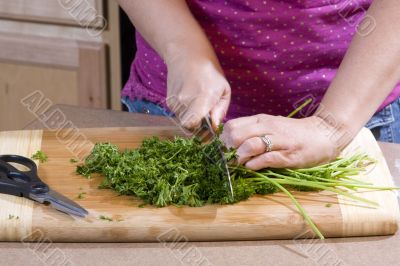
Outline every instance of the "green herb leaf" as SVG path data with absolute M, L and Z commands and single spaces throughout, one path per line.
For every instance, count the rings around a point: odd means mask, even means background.
M 80 199 L 84 199 L 87 193 L 86 192 L 82 192 L 78 194 L 77 198 Z
M 109 221 L 109 222 L 113 221 L 113 219 L 104 215 L 100 215 L 99 218 L 101 220 Z
M 16 219 L 14 220 L 19 220 L 19 216 L 14 216 L 16 215 L 9 214 L 8 217 L 9 220 Z
M 43 163 L 47 161 L 48 160 L 48 156 L 42 151 L 40 150 L 38 151 L 34 154 L 33 154 L 31 158 L 34 160 L 39 160 L 40 163 Z

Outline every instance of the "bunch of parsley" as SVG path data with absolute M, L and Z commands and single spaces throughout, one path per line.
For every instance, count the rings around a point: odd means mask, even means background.
M 198 207 L 208 203 L 228 204 L 243 200 L 248 198 L 256 193 L 263 194 L 276 192 L 276 187 L 268 183 L 256 184 L 250 180 L 241 177 L 238 170 L 232 177 L 232 184 L 235 196 L 233 200 L 229 194 L 227 180 L 218 148 L 221 144 L 219 139 L 215 139 L 208 144 L 203 145 L 198 138 L 187 139 L 178 137 L 172 140 L 161 140 L 155 136 L 143 141 L 142 146 L 137 149 L 127 150 L 120 152 L 115 145 L 108 143 L 100 143 L 96 144 L 90 155 L 86 158 L 85 163 L 77 168 L 78 173 L 87 177 L 94 173 L 101 173 L 104 177 L 101 187 L 110 188 L 123 195 L 135 195 L 146 203 L 162 207 L 173 204 L 178 205 L 185 205 Z M 235 152 L 228 152 L 227 156 L 233 157 Z
M 346 158 L 338 158 L 332 162 L 322 165 L 305 169 L 263 169 L 259 171 L 254 171 L 234 164 L 235 150 L 225 150 L 227 159 L 230 163 L 230 170 L 234 195 L 234 200 L 229 193 L 227 179 L 219 152 L 222 142 L 217 138 L 206 144 L 202 143 L 197 137 L 187 138 L 176 137 L 171 140 L 160 140 L 157 136 L 144 140 L 140 148 L 120 151 L 116 145 L 109 143 L 97 143 L 82 165 L 77 166 L 77 173 L 89 178 L 95 173 L 105 176 L 100 187 L 113 189 L 122 195 L 132 195 L 142 199 L 145 203 L 161 207 L 172 205 L 180 206 L 184 205 L 199 207 L 205 204 L 230 204 L 247 199 L 254 194 L 269 194 L 281 191 L 290 198 L 306 221 L 320 238 L 325 238 L 290 191 L 292 190 L 309 191 L 325 190 L 376 206 L 376 203 L 353 194 L 349 191 L 355 191 L 359 188 L 378 190 L 390 190 L 398 188 L 386 187 L 379 187 L 350 177 L 363 171 L 374 161 L 365 154 L 356 154 Z

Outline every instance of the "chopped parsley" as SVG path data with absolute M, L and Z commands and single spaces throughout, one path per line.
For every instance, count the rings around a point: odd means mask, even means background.
M 104 215 L 100 215 L 99 218 L 101 220 L 109 221 L 109 222 L 113 221 L 113 219 L 109 217 Z
M 16 215 L 9 214 L 8 217 L 9 220 L 15 219 L 16 220 L 20 219 L 19 218 L 19 216 L 14 216 Z
M 245 200 L 256 194 L 269 194 L 281 191 L 288 195 L 304 218 L 318 236 L 323 239 L 322 234 L 290 191 L 314 191 L 327 190 L 360 201 L 375 205 L 376 203 L 347 192 L 341 188 L 349 188 L 354 190 L 360 187 L 374 189 L 374 186 L 348 177 L 358 174 L 374 161 L 365 154 L 356 154 L 347 158 L 338 158 L 330 163 L 306 169 L 263 169 L 259 171 L 253 171 L 242 166 L 235 165 L 236 151 L 225 149 L 225 155 L 228 161 L 231 175 L 234 194 L 234 199 L 230 195 L 226 175 L 222 162 L 219 149 L 222 144 L 218 137 L 204 145 L 198 138 L 188 138 L 176 137 L 171 140 L 161 140 L 155 136 L 144 140 L 140 148 L 121 150 L 115 145 L 110 143 L 97 143 L 83 164 L 77 166 L 76 172 L 88 178 L 94 173 L 99 174 L 104 177 L 100 187 L 111 189 L 122 195 L 131 195 L 140 198 L 144 203 L 138 207 L 143 207 L 147 204 L 163 207 L 171 205 L 179 207 L 185 205 L 199 207 L 208 204 L 230 204 Z M 107 217 L 99 216 L 104 220 L 111 220 Z
M 43 151 L 39 150 L 34 154 L 33 154 L 31 158 L 34 160 L 39 160 L 40 163 L 43 163 L 47 161 L 48 159 L 48 157 Z
M 80 199 L 84 199 L 87 193 L 86 192 L 82 192 L 78 194 L 77 198 Z

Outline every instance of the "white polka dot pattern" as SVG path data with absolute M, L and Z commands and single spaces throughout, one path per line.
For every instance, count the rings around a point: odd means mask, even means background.
M 328 0 L 316 1 L 312 0 L 284 1 L 275 0 L 261 1 L 257 0 L 249 1 L 234 0 L 230 1 L 214 0 L 187 0 L 190 9 L 205 31 L 217 54 L 232 89 L 232 103 L 228 114 L 229 118 L 262 113 L 278 115 L 286 115 L 295 108 L 295 103 L 311 94 L 318 104 L 335 74 L 355 32 L 356 24 L 350 25 L 348 21 L 358 21 L 365 14 L 361 11 L 369 8 L 370 0 L 353 0 L 360 8 L 355 10 L 347 0 Z M 138 51 L 131 70 L 131 77 L 124 90 L 123 95 L 141 98 L 160 103 L 166 97 L 166 80 L 167 70 L 164 63 L 154 50 L 137 33 L 137 43 Z

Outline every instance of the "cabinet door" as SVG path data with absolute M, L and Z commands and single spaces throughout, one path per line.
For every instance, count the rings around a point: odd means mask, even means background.
M 53 23 L 68 24 L 101 28 L 105 26 L 104 12 L 103 1 L 101 0 L 0 0 L 0 17 L 7 18 L 30 21 L 37 21 Z
M 21 100 L 31 93 L 37 90 L 55 104 L 59 103 L 102 108 L 108 108 L 107 93 L 107 85 L 105 59 L 105 44 L 98 42 L 87 42 L 58 38 L 39 37 L 16 34 L 1 34 L 0 39 L 0 130 L 22 129 L 31 120 L 35 119 L 35 115 L 31 113 L 22 105 Z

